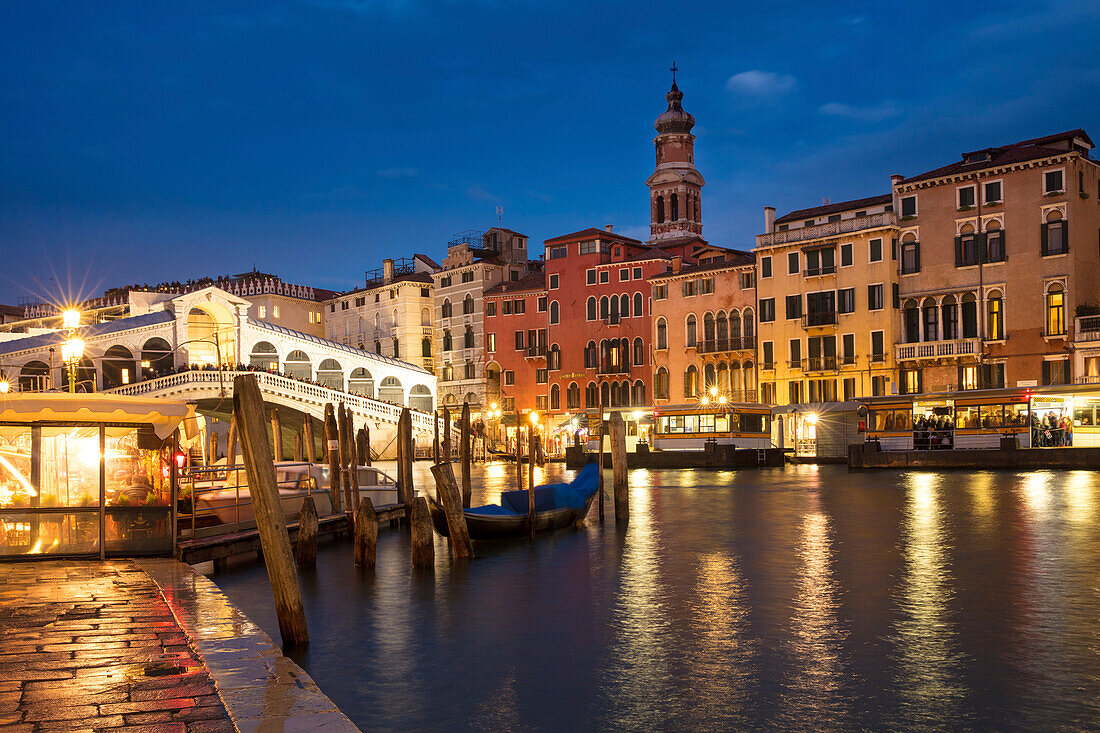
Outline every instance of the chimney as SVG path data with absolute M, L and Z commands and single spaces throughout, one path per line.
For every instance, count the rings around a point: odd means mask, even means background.
M 775 207 L 769 206 L 764 206 L 764 233 L 769 234 L 774 232 L 775 222 L 775 215 L 776 211 Z
M 678 256 L 674 256 L 672 259 L 672 271 L 674 274 L 681 272 L 682 262 L 683 262 L 682 257 Z
M 608 224 L 606 225 L 605 226 L 605 231 L 609 233 L 613 233 L 613 226 L 612 224 Z
M 388 284 L 394 280 L 394 263 L 393 259 L 383 259 L 383 282 Z

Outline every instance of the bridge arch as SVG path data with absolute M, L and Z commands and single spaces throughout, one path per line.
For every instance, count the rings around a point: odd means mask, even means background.
M 433 412 L 434 406 L 430 389 L 426 385 L 418 384 L 412 387 L 409 392 L 409 408 L 426 412 Z
M 316 381 L 322 385 L 330 388 L 343 391 L 344 387 L 344 375 L 342 365 L 334 359 L 330 358 L 323 359 L 318 367 Z
M 350 373 L 348 381 L 348 391 L 351 393 L 373 398 L 375 393 L 375 385 L 373 375 L 366 369 L 361 367 L 355 369 Z
M 285 375 L 292 378 L 308 381 L 312 380 L 312 364 L 309 355 L 305 352 L 301 350 L 294 350 L 288 353 L 283 363 L 283 370 Z
M 172 371 L 174 364 L 173 351 L 168 341 L 160 337 L 153 337 L 145 341 L 141 348 L 142 379 L 150 379 L 165 375 Z
M 404 391 L 400 381 L 396 377 L 388 376 L 381 380 L 378 399 L 382 401 L 404 406 Z
M 260 341 L 253 345 L 250 357 L 250 365 L 268 370 L 277 372 L 279 369 L 279 357 L 276 347 L 268 341 Z
M 43 391 L 48 387 L 50 367 L 44 362 L 37 360 L 33 360 L 24 364 L 20 370 L 18 380 L 19 390 L 25 392 L 34 392 Z
M 191 308 L 187 315 L 186 328 L 186 345 L 189 362 L 193 364 L 216 364 L 220 363 L 230 365 L 236 363 L 235 319 L 231 311 L 224 305 L 214 302 L 204 302 Z
M 132 352 L 123 345 L 114 345 L 106 350 L 102 360 L 103 388 L 107 389 L 136 381 L 135 360 Z

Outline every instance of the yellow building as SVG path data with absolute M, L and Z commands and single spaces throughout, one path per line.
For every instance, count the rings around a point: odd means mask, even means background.
M 831 402 L 892 393 L 895 376 L 894 345 L 898 319 L 895 312 L 896 263 L 891 259 L 898 228 L 890 194 L 798 210 L 776 219 L 774 207 L 765 207 L 765 232 L 756 237 L 757 347 L 761 400 L 778 405 Z

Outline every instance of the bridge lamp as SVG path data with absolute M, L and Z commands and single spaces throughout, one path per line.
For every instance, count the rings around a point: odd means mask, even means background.
M 62 324 L 64 329 L 74 329 L 80 326 L 80 311 L 73 309 L 65 309 L 62 314 Z
M 69 385 L 69 393 L 76 393 L 76 383 L 77 365 L 83 357 L 84 349 L 84 341 L 78 337 L 73 336 L 62 343 L 62 355 L 63 361 L 68 365 Z
M 806 422 L 811 425 L 815 425 L 818 421 L 818 415 L 815 413 L 806 413 L 805 418 Z
M 11 386 L 10 382 L 5 379 L 0 381 L 0 394 L 6 394 L 10 392 Z
M 725 395 L 721 395 L 718 399 L 719 404 L 723 404 L 724 405 L 726 403 L 727 399 Z
M 701 399 L 701 404 L 704 405 L 708 405 L 710 401 L 709 397 L 705 396 L 704 395 Z
M 537 425 L 539 417 L 537 412 L 533 411 L 530 414 L 530 421 L 533 425 Z

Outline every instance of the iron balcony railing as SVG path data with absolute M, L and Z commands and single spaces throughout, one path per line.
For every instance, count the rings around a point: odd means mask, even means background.
M 1093 341 L 1100 340 L 1100 315 L 1089 315 L 1075 318 L 1075 341 Z
M 824 356 L 820 357 L 808 357 L 807 362 L 806 371 L 835 371 L 837 368 L 837 358 L 834 356 Z
M 744 350 L 749 350 L 754 348 L 754 344 L 752 339 L 737 338 L 721 338 L 715 339 L 704 340 L 698 343 L 698 350 L 703 353 L 717 353 Z
M 829 311 L 809 312 L 802 317 L 803 327 L 815 327 L 832 326 L 837 324 L 837 311 Z
M 981 340 L 976 338 L 969 338 L 941 341 L 933 341 L 903 344 L 895 345 L 895 357 L 897 361 L 910 360 L 931 360 L 943 358 L 979 355 L 981 351 Z
M 836 265 L 822 265 L 817 267 L 804 269 L 803 274 L 804 277 L 809 277 L 836 274 Z

